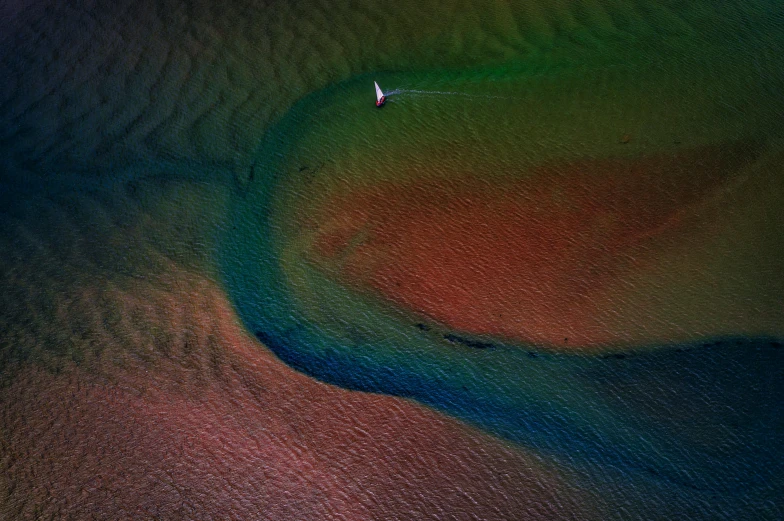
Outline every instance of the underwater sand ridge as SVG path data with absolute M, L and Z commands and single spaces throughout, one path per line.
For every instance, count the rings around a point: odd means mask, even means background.
M 644 256 L 638 245 L 644 242 L 646 251 L 660 234 L 678 232 L 683 218 L 676 213 L 715 188 L 711 187 L 755 156 L 754 148 L 725 146 L 689 152 L 673 157 L 622 161 L 589 162 L 541 167 L 541 182 L 531 178 L 517 186 L 493 186 L 477 179 L 452 177 L 409 185 L 379 185 L 370 190 L 347 193 L 326 202 L 313 219 L 322 227 L 307 255 L 319 264 L 339 255 L 340 271 L 348 284 L 372 287 L 387 298 L 457 330 L 530 343 L 563 346 L 568 349 L 613 341 L 612 336 L 590 338 L 577 327 L 563 332 L 562 324 L 582 324 L 586 321 L 570 314 L 570 310 L 597 313 L 590 304 L 625 269 L 631 256 L 638 266 Z M 609 334 L 600 318 L 594 326 L 582 326 L 599 334 Z M 668 189 L 668 183 L 681 185 L 677 192 Z M 694 194 L 684 186 L 694 184 Z M 549 326 L 540 321 L 553 320 Z

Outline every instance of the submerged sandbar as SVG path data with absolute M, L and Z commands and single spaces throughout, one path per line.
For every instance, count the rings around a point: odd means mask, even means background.
M 663 250 L 688 240 L 690 231 L 701 219 L 700 206 L 758 153 L 750 144 L 726 144 L 719 146 L 704 146 L 633 158 L 588 159 L 546 164 L 507 179 L 497 176 L 491 181 L 470 172 L 420 178 L 406 174 L 402 182 L 387 181 L 334 194 L 313 214 L 320 227 L 308 251 L 308 258 L 354 287 L 365 288 L 394 303 L 457 330 L 521 341 L 555 345 L 584 346 L 615 341 L 605 322 L 607 294 L 624 290 L 617 284 L 621 273 L 645 269 Z

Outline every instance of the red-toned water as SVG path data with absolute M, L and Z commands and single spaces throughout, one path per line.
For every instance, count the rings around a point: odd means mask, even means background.
M 165 320 L 181 321 L 191 337 L 184 348 L 157 359 L 154 365 L 118 368 L 108 361 L 104 373 L 72 368 L 57 376 L 34 366 L 24 369 L 0 394 L 2 404 L 4 478 L 9 485 L 0 516 L 6 519 L 60 518 L 135 519 L 420 519 L 451 511 L 456 519 L 513 519 L 520 511 L 535 519 L 552 519 L 564 511 L 591 511 L 596 505 L 573 503 L 576 492 L 552 466 L 542 464 L 522 451 L 418 405 L 398 398 L 350 391 L 320 383 L 290 369 L 241 330 L 222 292 L 207 282 L 180 275 L 164 291 L 146 287 L 125 299 L 127 313 L 144 308 Z M 121 349 L 106 342 L 105 349 Z
M 339 262 L 344 278 L 352 283 L 374 288 L 386 298 L 451 327 L 469 332 L 551 344 L 583 345 L 613 340 L 611 331 L 598 318 L 603 295 L 626 270 L 645 269 L 648 252 L 680 240 L 699 216 L 696 205 L 749 159 L 753 149 L 747 146 L 709 147 L 633 159 L 584 160 L 540 166 L 519 179 L 497 182 L 464 173 L 399 183 L 390 182 L 341 194 L 329 201 L 319 218 L 324 231 L 313 244 L 316 262 Z

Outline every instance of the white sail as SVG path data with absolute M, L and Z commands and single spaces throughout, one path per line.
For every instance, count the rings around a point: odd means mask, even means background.
M 377 97 L 377 101 L 381 101 L 381 98 L 385 96 L 384 95 L 382 91 L 378 85 L 377 82 L 374 81 L 375 88 Z

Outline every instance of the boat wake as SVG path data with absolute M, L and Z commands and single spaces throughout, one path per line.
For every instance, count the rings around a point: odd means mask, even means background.
M 517 98 L 509 96 L 475 94 L 463 92 L 453 91 L 422 90 L 410 89 L 396 89 L 386 93 L 386 97 L 397 95 L 405 94 L 431 96 L 457 96 L 478 99 L 505 99 L 509 100 Z

